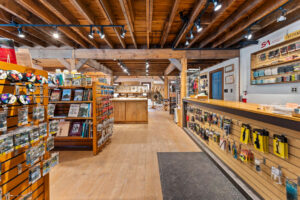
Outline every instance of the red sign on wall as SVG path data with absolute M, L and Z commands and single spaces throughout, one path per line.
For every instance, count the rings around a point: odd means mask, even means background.
M 4 38 L 0 38 L 0 61 L 6 62 L 9 63 L 17 64 L 16 56 L 14 47 L 14 43 L 13 40 Z

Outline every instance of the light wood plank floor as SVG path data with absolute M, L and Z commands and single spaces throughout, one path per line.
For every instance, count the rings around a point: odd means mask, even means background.
M 50 180 L 50 192 L 51 200 L 116 200 L 120 199 L 125 200 L 139 200 L 143 199 L 150 200 L 158 200 L 162 199 L 162 195 L 157 157 L 157 152 L 196 152 L 200 150 L 193 142 L 172 120 L 170 115 L 165 111 L 149 111 L 149 124 L 133 125 L 114 125 L 114 134 L 112 138 L 112 142 L 101 152 L 97 156 L 93 156 L 91 151 L 64 151 L 60 152 L 60 164 L 51 171 Z

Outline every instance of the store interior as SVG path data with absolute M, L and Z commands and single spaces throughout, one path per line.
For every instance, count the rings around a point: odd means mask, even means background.
M 238 199 L 297 200 L 300 195 L 300 0 L 113 0 L 0 0 L 0 195 L 3 200 L 151 200 L 169 199 L 192 200 Z

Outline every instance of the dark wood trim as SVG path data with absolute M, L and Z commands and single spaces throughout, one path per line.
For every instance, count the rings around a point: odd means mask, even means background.
M 224 68 L 222 67 L 213 71 L 209 72 L 209 98 L 212 99 L 212 74 L 216 72 L 222 71 L 222 100 L 224 100 Z
M 272 116 L 256 113 L 249 111 L 245 111 L 237 109 L 231 108 L 205 103 L 192 101 L 193 100 L 185 100 L 184 98 L 183 102 L 191 103 L 199 105 L 205 107 L 218 110 L 224 112 L 225 112 L 239 116 L 240 116 L 254 120 L 259 121 L 281 127 L 297 131 L 300 131 L 300 122 L 282 118 L 277 118 L 279 117 Z

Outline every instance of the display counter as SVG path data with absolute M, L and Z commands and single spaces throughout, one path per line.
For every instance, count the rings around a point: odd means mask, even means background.
M 115 123 L 148 123 L 148 99 L 146 98 L 113 98 L 112 100 L 114 108 L 114 117 Z
M 216 161 L 222 164 L 239 176 L 245 183 L 251 187 L 264 199 L 286 199 L 286 184 L 289 187 L 297 184 L 300 173 L 300 118 L 280 114 L 276 114 L 269 111 L 263 110 L 261 105 L 245 103 L 216 100 L 183 99 L 183 105 L 184 110 L 183 115 L 183 125 L 184 129 L 198 145 Z

